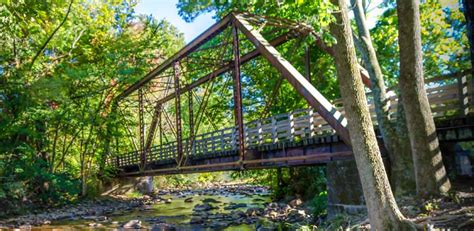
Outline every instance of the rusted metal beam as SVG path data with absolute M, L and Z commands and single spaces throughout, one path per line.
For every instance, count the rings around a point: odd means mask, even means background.
M 187 85 L 179 90 L 182 94 L 191 90 L 205 83 L 218 76 L 231 70 L 233 66 L 232 61 L 227 64 L 222 66 L 218 69 L 214 71 L 203 77 L 202 77 L 188 85 Z M 288 41 L 289 40 L 298 36 L 305 36 L 308 34 L 297 34 L 293 32 L 289 32 L 276 38 L 269 43 L 273 46 L 278 46 Z M 240 61 L 241 65 L 244 64 L 260 55 L 260 52 L 256 49 L 240 57 Z M 176 94 L 170 94 L 158 100 L 157 102 L 163 104 L 168 101 L 174 98 Z
M 183 159 L 182 135 L 181 116 L 181 110 L 180 89 L 179 81 L 180 75 L 180 71 L 179 62 L 175 62 L 173 66 L 174 74 L 175 98 L 176 120 L 176 124 L 177 154 L 177 158 L 178 166 L 180 165 Z
M 243 119 L 242 106 L 241 80 L 240 69 L 240 55 L 239 42 L 238 29 L 234 24 L 232 28 L 233 38 L 233 52 L 234 56 L 233 73 L 233 86 L 234 104 L 234 108 L 235 124 L 237 128 L 238 136 L 238 143 L 239 161 L 243 161 L 245 156 L 244 135 Z
M 274 166 L 268 165 L 268 163 L 275 162 L 302 161 L 304 160 L 309 161 L 317 161 L 322 163 L 326 163 L 334 160 L 332 159 L 352 158 L 353 154 L 351 151 L 339 151 L 341 152 L 323 153 L 313 155 L 309 155 L 286 157 L 280 157 L 268 159 L 263 159 L 242 161 L 246 164 L 261 164 L 266 163 L 266 165 L 260 168 L 271 168 Z M 165 168 L 159 169 L 149 170 L 144 173 L 132 172 L 119 174 L 122 176 L 137 176 L 141 174 L 152 175 L 168 174 L 179 173 L 185 173 L 192 170 L 201 169 L 205 172 L 209 172 L 212 168 L 227 167 L 233 167 L 237 170 L 241 163 L 238 161 L 231 161 L 233 162 L 216 163 L 200 165 L 194 165 L 184 166 L 179 169 L 179 171 L 175 168 Z M 258 167 L 249 167 L 252 169 L 256 169 Z M 219 169 L 222 170 L 232 170 L 230 169 Z M 293 164 L 284 164 L 290 166 Z
M 139 89 L 138 99 L 139 103 L 139 121 L 138 125 L 139 125 L 140 146 L 139 150 L 140 154 L 140 171 L 144 171 L 146 163 L 146 153 L 144 149 L 145 143 L 144 139 L 145 134 L 144 115 L 144 109 L 143 94 L 143 90 Z
M 347 121 L 341 113 L 303 76 L 285 59 L 281 55 L 271 44 L 240 15 L 232 14 L 235 23 L 238 27 L 256 47 L 265 58 L 276 68 L 277 68 L 288 81 L 297 91 L 301 95 L 305 98 L 308 102 L 336 131 L 343 141 L 348 145 L 350 145 L 350 139 L 347 127 Z
M 192 91 L 189 91 L 188 94 L 188 107 L 189 119 L 190 137 L 193 137 L 194 133 L 194 120 L 193 103 L 193 95 Z
M 145 144 L 144 150 L 146 153 L 147 156 L 149 152 L 150 154 L 150 149 L 153 142 L 153 140 L 156 130 L 159 121 L 161 116 L 162 105 L 160 104 L 156 104 L 154 110 L 154 112 L 150 126 L 149 130 L 148 128 L 147 138 Z
M 310 47 L 308 46 L 306 47 L 305 48 L 305 76 L 307 80 L 311 83 L 311 64 L 310 51 Z
M 138 81 L 128 88 L 117 97 L 118 102 L 119 101 L 129 95 L 154 78 L 168 68 L 170 68 L 175 62 L 179 61 L 184 57 L 194 51 L 207 41 L 211 39 L 224 30 L 228 25 L 230 21 L 230 15 L 228 15 L 205 31 L 169 59 L 151 71 L 143 78 Z

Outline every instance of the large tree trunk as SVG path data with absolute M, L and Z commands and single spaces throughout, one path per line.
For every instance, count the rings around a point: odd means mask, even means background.
M 365 10 L 361 0 L 352 0 L 354 16 L 357 26 L 360 43 L 359 49 L 363 59 L 371 81 L 372 85 L 371 89 L 373 97 L 377 121 L 380 132 L 383 138 L 384 144 L 389 155 L 391 169 L 390 174 L 391 184 L 395 194 L 400 195 L 409 192 L 414 192 L 415 188 L 414 172 L 411 151 L 406 145 L 410 143 L 407 135 L 397 133 L 397 130 L 393 121 L 391 121 L 391 116 L 389 111 L 390 107 L 390 99 L 387 94 L 383 76 L 380 65 L 377 58 L 376 52 L 373 46 L 369 30 L 366 23 Z M 406 126 L 403 120 L 397 125 L 402 126 Z
M 332 34 L 336 37 L 337 43 L 335 46 L 335 56 L 336 66 L 339 84 L 345 110 L 348 121 L 348 126 L 352 147 L 361 181 L 365 199 L 367 206 L 371 225 L 373 230 L 406 230 L 415 229 L 413 224 L 404 218 L 399 210 L 393 195 L 383 163 L 373 127 L 369 110 L 367 106 L 363 83 L 359 71 L 354 46 L 350 24 L 347 11 L 346 0 L 332 0 L 333 4 L 338 5 L 340 9 L 334 13 L 336 20 L 330 27 Z
M 473 78 L 474 76 L 474 1 L 470 0 L 463 0 L 464 15 L 465 15 L 466 20 L 467 36 L 469 41 L 470 47 L 471 67 L 471 73 Z
M 447 192 L 450 188 L 450 183 L 447 177 L 442 158 L 434 122 L 432 115 L 430 106 L 424 86 L 421 41 L 421 31 L 419 9 L 419 0 L 397 0 L 398 24 L 399 35 L 398 35 L 400 54 L 400 74 L 399 85 L 406 117 L 407 124 L 413 156 L 417 193 L 421 196 L 435 195 L 440 193 Z

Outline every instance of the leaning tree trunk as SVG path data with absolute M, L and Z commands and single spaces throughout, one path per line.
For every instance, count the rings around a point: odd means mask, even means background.
M 463 0 L 464 16 L 465 14 L 466 21 L 467 35 L 469 42 L 470 47 L 471 67 L 471 72 L 473 79 L 474 77 L 474 1 L 470 0 Z
M 336 69 L 345 111 L 348 121 L 348 125 L 352 147 L 362 185 L 364 195 L 368 210 L 370 222 L 373 230 L 406 230 L 415 229 L 413 224 L 404 218 L 399 210 L 393 195 L 383 163 L 373 127 L 369 110 L 367 106 L 363 83 L 358 68 L 350 24 L 347 11 L 346 0 L 331 0 L 334 4 L 339 6 L 339 11 L 335 11 L 336 22 L 332 23 L 330 27 L 333 34 L 336 38 L 335 53 Z
M 371 89 L 374 101 L 377 123 L 384 142 L 385 147 L 389 155 L 391 169 L 390 174 L 390 180 L 393 190 L 396 195 L 400 195 L 409 192 L 414 192 L 415 188 L 415 184 L 412 157 L 410 149 L 405 147 L 409 142 L 409 137 L 403 134 L 398 134 L 394 122 L 392 122 L 389 110 L 390 108 L 390 99 L 387 94 L 383 76 L 371 38 L 370 33 L 366 24 L 366 19 L 364 7 L 361 0 L 352 0 L 353 11 L 358 31 L 360 43 L 359 49 L 370 77 L 372 87 Z M 406 126 L 404 121 L 399 121 L 398 126 Z
M 432 115 L 430 106 L 424 86 L 421 41 L 421 31 L 419 9 L 419 0 L 397 0 L 398 24 L 399 35 L 398 35 L 400 54 L 400 73 L 399 86 L 406 117 L 407 124 L 413 156 L 417 193 L 421 196 L 435 195 L 440 193 L 447 192 L 450 188 L 450 182 L 447 177 L 442 158 L 434 122 Z

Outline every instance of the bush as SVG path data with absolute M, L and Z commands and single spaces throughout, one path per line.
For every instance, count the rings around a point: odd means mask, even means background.
M 327 191 L 322 191 L 324 192 L 321 192 L 311 200 L 311 204 L 313 208 L 313 213 L 315 217 L 320 216 L 326 215 L 327 213 L 327 205 L 328 198 Z
M 19 213 L 23 209 L 28 208 L 29 210 L 48 206 L 55 206 L 76 200 L 80 192 L 80 181 L 67 172 L 51 173 L 46 166 L 45 162 L 41 160 L 30 161 L 24 156 L 7 164 L 2 163 L 3 170 L 0 174 L 0 207 L 5 209 L 1 211 L 4 215 L 12 213 Z

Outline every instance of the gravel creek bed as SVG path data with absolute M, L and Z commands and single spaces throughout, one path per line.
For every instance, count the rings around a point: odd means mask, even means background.
M 123 197 L 95 199 L 44 211 L 36 214 L 30 214 L 14 217 L 0 221 L 0 228 L 7 229 L 19 228 L 24 229 L 138 229 L 165 230 L 275 230 L 278 226 L 297 227 L 307 224 L 313 219 L 308 210 L 302 207 L 302 202 L 296 199 L 287 204 L 271 202 L 269 189 L 265 187 L 241 184 L 237 185 L 217 185 L 194 189 L 160 190 L 154 195 L 131 199 Z

